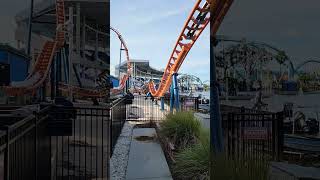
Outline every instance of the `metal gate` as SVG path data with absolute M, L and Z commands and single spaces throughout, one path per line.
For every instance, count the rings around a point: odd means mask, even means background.
M 109 116 L 109 108 L 93 107 L 54 107 L 51 113 L 53 123 L 49 126 L 54 130 L 55 134 L 51 134 L 52 166 L 51 173 L 52 171 L 52 179 L 108 179 L 109 171 L 110 145 L 110 130 L 111 124 Z
M 109 115 L 110 109 L 106 107 L 94 107 L 90 106 L 76 107 L 70 107 L 50 105 L 45 105 L 38 111 L 26 117 L 17 116 L 8 114 L 4 115 L 0 114 L 0 167 L 0 179 L 10 180 L 39 179 L 50 179 L 54 180 L 59 179 L 66 179 L 70 180 L 77 179 L 81 180 L 92 179 L 108 179 L 109 175 L 109 162 L 111 146 L 110 139 L 111 127 L 111 123 Z
M 238 159 L 252 159 L 256 161 L 279 160 L 281 157 L 283 149 L 283 137 L 282 126 L 283 122 L 282 113 L 228 113 L 228 114 L 222 114 L 223 120 L 224 138 L 226 151 L 229 156 L 230 157 Z

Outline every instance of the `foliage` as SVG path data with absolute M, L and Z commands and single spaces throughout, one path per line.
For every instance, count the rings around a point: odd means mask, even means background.
M 235 180 L 267 180 L 268 174 L 268 165 L 267 161 L 263 161 L 259 160 L 259 162 L 254 160 L 247 157 L 246 159 L 235 159 L 227 158 L 223 155 L 218 155 L 220 156 L 214 156 L 212 162 L 211 171 L 210 175 L 211 179 Z
M 176 162 L 174 165 L 173 170 L 173 174 L 180 179 L 195 180 L 209 180 L 210 154 L 210 142 L 209 131 L 207 130 L 201 130 L 200 137 L 199 135 L 198 143 L 190 147 L 183 150 L 176 155 Z
M 286 51 L 281 51 L 275 56 L 277 57 L 275 57 L 278 63 L 281 64 L 282 64 L 289 59 L 285 52 Z
M 191 145 L 195 143 L 200 134 L 200 130 L 201 126 L 200 122 L 195 118 L 192 112 L 177 112 L 174 114 L 169 114 L 166 116 L 166 120 L 161 123 L 161 127 L 160 131 L 161 135 L 162 135 L 168 138 L 176 146 L 180 149 L 184 148 Z

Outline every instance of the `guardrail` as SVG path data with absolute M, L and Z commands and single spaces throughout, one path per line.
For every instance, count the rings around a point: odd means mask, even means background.
M 111 155 L 111 148 L 110 137 L 112 124 L 110 118 L 110 108 L 93 106 L 87 107 L 70 107 L 51 105 L 46 105 L 39 111 L 32 114 L 27 117 L 21 117 L 9 115 L 1 115 L 0 126 L 0 166 L 4 167 L 0 169 L 0 179 L 10 180 L 27 179 L 106 179 L 109 175 L 109 159 Z
M 111 129 L 111 156 L 113 151 L 113 150 L 118 138 L 121 133 L 124 123 L 125 125 L 126 117 L 126 108 L 127 110 L 126 100 L 125 98 L 121 98 L 121 99 L 114 101 L 112 106 L 111 109 L 111 124 L 112 122 Z

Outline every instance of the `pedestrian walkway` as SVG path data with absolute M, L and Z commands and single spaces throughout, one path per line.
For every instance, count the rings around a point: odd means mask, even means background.
M 156 132 L 154 128 L 138 128 L 133 130 L 133 134 L 132 139 L 129 156 L 128 167 L 127 169 L 126 180 L 146 179 L 151 180 L 172 180 L 172 178 L 165 156 L 159 143 L 156 137 Z

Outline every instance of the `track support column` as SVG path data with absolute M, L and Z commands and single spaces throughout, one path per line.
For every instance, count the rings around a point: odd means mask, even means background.
M 172 77 L 172 79 L 173 83 L 172 81 L 174 92 L 174 104 L 177 111 L 181 110 L 180 109 L 180 105 L 179 100 L 180 100 L 179 95 L 179 91 L 177 78 L 178 74 L 176 73 L 174 73 Z
M 172 113 L 173 112 L 174 102 L 174 91 L 173 84 L 171 84 L 170 89 L 170 112 Z
M 161 109 L 163 112 L 164 108 L 164 97 L 162 97 L 164 96 L 160 97 L 161 103 Z

